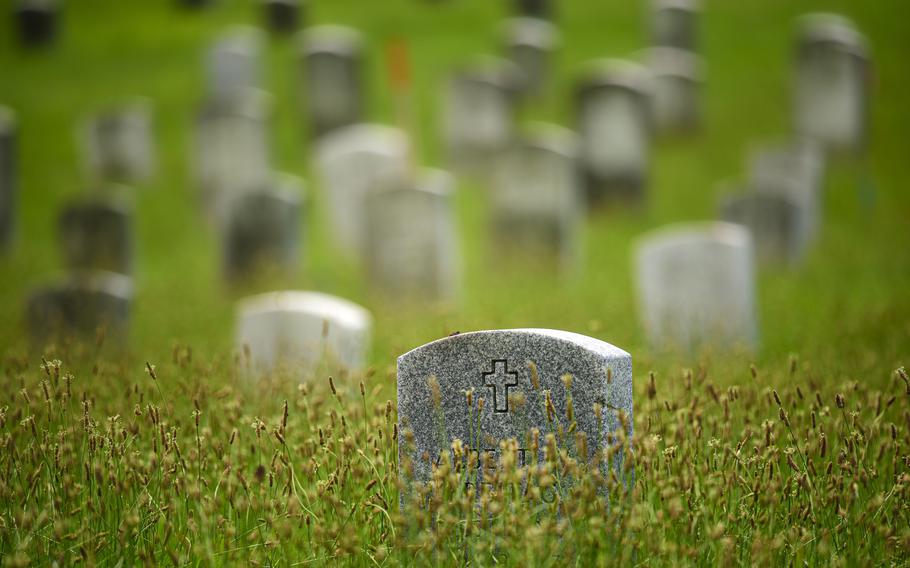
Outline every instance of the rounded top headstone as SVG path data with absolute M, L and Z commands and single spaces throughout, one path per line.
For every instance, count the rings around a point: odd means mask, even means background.
M 542 49 L 552 49 L 560 43 L 561 37 L 555 25 L 548 21 L 538 18 L 524 17 L 508 18 L 503 25 L 503 35 L 506 42 L 512 45 L 536 47 Z
M 652 250 L 681 247 L 686 247 L 708 242 L 722 244 L 733 247 L 751 247 L 752 239 L 748 229 L 738 224 L 718 221 L 705 221 L 701 222 L 683 222 L 671 224 L 652 231 L 639 239 L 639 250 Z
M 307 291 L 288 291 L 269 292 L 241 299 L 236 307 L 239 314 L 264 313 L 273 313 L 301 312 L 317 317 L 322 317 L 346 326 L 357 327 L 369 322 L 372 318 L 369 311 L 355 303 L 326 293 Z
M 609 89 L 623 89 L 644 97 L 649 97 L 653 87 L 653 77 L 648 68 L 638 63 L 623 59 L 600 59 L 589 62 L 582 73 L 577 93 L 580 97 L 595 91 Z
M 839 14 L 829 13 L 816 13 L 803 16 L 797 19 L 798 35 L 798 46 L 801 51 L 817 46 L 823 45 L 863 59 L 868 58 L 868 42 L 864 35 L 859 32 L 851 20 Z
M 362 49 L 364 41 L 362 34 L 356 29 L 346 26 L 329 24 L 312 27 L 301 31 L 299 37 L 299 50 L 306 57 L 316 54 L 330 53 L 335 55 L 352 57 Z

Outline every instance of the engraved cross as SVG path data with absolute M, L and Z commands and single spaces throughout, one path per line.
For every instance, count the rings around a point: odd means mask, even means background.
M 490 362 L 492 366 L 491 371 L 483 373 L 484 386 L 492 389 L 493 395 L 493 403 L 494 411 L 498 413 L 506 413 L 509 409 L 508 396 L 510 388 L 518 385 L 518 373 L 514 371 L 508 371 L 507 360 L 494 360 Z

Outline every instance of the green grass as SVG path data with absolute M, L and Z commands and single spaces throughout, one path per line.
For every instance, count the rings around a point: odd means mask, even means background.
M 642 212 L 605 211 L 586 221 L 584 272 L 561 280 L 543 271 L 501 267 L 488 250 L 483 189 L 465 183 L 456 199 L 466 268 L 462 303 L 447 309 L 392 306 L 366 288 L 360 267 L 336 257 L 319 188 L 311 182 L 302 274 L 283 286 L 328 291 L 364 304 L 377 315 L 365 404 L 353 379 L 336 402 L 323 377 L 294 378 L 289 385 L 260 390 L 235 380 L 231 362 L 234 291 L 220 281 L 217 239 L 196 209 L 190 174 L 191 122 L 203 92 L 202 57 L 206 46 L 226 24 L 259 22 L 255 2 L 223 2 L 208 11 L 184 12 L 168 2 L 83 0 L 67 3 L 60 43 L 50 52 L 22 53 L 11 34 L 0 34 L 0 102 L 17 110 L 22 128 L 20 223 L 17 247 L 0 261 L 0 344 L 2 348 L 0 550 L 4 562 L 91 559 L 106 564 L 188 562 L 326 563 L 339 557 L 365 564 L 406 561 L 563 564 L 574 554 L 584 561 L 723 562 L 907 563 L 909 540 L 907 510 L 908 397 L 893 370 L 907 363 L 910 328 L 909 170 L 910 104 L 905 11 L 900 1 L 706 2 L 701 49 L 708 62 L 705 130 L 693 138 L 657 142 L 649 207 Z M 396 453 L 391 440 L 395 356 L 455 330 L 527 326 L 562 328 L 599 337 L 632 352 L 636 379 L 636 484 L 626 493 L 614 487 L 623 506 L 608 513 L 586 498 L 594 472 L 553 454 L 551 468 L 580 478 L 557 512 L 537 509 L 534 502 L 487 497 L 496 525 L 487 531 L 465 526 L 471 501 L 446 480 L 438 508 L 397 518 Z M 803 267 L 762 270 L 759 285 L 762 348 L 755 354 L 664 354 L 650 352 L 638 325 L 631 268 L 633 238 L 666 222 L 714 217 L 718 181 L 742 175 L 748 145 L 788 133 L 792 17 L 811 10 L 842 11 L 870 36 L 875 64 L 871 147 L 865 160 L 838 159 L 831 164 L 822 231 Z M 137 229 L 136 298 L 129 354 L 115 361 L 78 352 L 56 353 L 75 377 L 69 398 L 62 378 L 39 368 L 42 353 L 28 347 L 21 321 L 26 292 L 60 267 L 55 219 L 63 200 L 88 190 L 75 145 L 73 127 L 87 112 L 134 95 L 154 100 L 159 171 L 153 182 L 136 190 Z M 436 89 L 448 68 L 466 55 L 494 51 L 505 2 L 469 0 L 447 2 L 328 0 L 312 3 L 308 22 L 351 24 L 370 37 L 371 119 L 390 122 L 395 115 L 383 67 L 383 41 L 400 34 L 411 41 L 422 162 L 440 165 Z M 645 4 L 567 0 L 558 9 L 565 43 L 551 96 L 521 116 L 571 124 L 569 96 L 574 70 L 588 58 L 627 54 L 646 45 Z M 311 179 L 307 142 L 294 102 L 296 68 L 292 40 L 275 38 L 267 46 L 263 81 L 278 101 L 273 131 L 276 168 Z M 793 427 L 787 430 L 768 389 L 778 387 Z M 794 457 L 795 469 L 787 462 L 787 448 L 798 448 L 814 465 Z M 657 397 L 647 399 L 646 376 L 657 373 Z M 160 366 L 156 382 L 143 371 L 145 360 Z M 685 388 L 684 368 L 695 370 L 695 387 Z M 258 416 L 267 424 L 260 438 L 250 426 Z M 291 403 L 288 424 L 281 427 L 282 401 Z M 428 527 L 431 513 L 443 520 L 435 532 Z M 827 454 L 820 456 L 821 430 L 827 432 Z M 837 392 L 847 396 L 844 410 L 834 403 Z M 38 382 L 50 381 L 49 404 Z M 202 411 L 196 431 L 193 399 Z M 177 439 L 181 456 L 164 440 Z M 174 346 L 191 346 L 190 359 Z M 90 400 L 86 422 L 80 400 Z M 304 379 L 309 393 L 293 390 Z M 281 429 L 286 446 L 271 432 Z

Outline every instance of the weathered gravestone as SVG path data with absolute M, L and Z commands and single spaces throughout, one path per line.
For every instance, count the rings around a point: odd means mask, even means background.
M 798 135 L 819 141 L 827 147 L 835 150 L 860 151 L 865 146 L 868 123 L 870 65 L 867 41 L 846 18 L 830 14 L 814 14 L 801 20 L 797 49 L 794 82 L 794 125 Z
M 0 252 L 4 252 L 10 248 L 14 240 L 16 228 L 16 213 L 18 186 L 18 128 L 15 114 L 10 108 L 0 107 Z
M 801 260 L 811 237 L 809 224 L 810 213 L 794 199 L 785 195 L 752 191 L 727 196 L 720 203 L 720 217 L 725 221 L 745 226 L 751 231 L 757 260 L 766 263 L 783 263 L 796 264 Z
M 653 0 L 651 28 L 653 45 L 677 48 L 693 52 L 697 51 L 698 33 L 699 3 L 695 0 Z
M 246 26 L 237 26 L 231 28 L 218 37 L 207 54 L 205 64 L 207 76 L 207 99 L 215 101 L 226 101 L 232 99 L 239 92 L 260 88 L 260 77 L 259 64 L 262 40 L 260 30 Z
M 410 142 L 406 134 L 400 129 L 378 124 L 360 124 L 338 129 L 319 140 L 316 151 L 316 167 L 327 203 L 335 242 L 343 250 L 349 254 L 361 255 L 365 242 L 366 210 L 366 197 L 381 186 L 400 182 L 411 178 L 411 155 Z
M 661 47 L 648 50 L 647 55 L 648 65 L 653 75 L 653 116 L 655 128 L 658 132 L 680 133 L 696 130 L 701 123 L 701 92 L 705 73 L 702 59 L 688 51 L 675 48 Z
M 124 275 L 101 271 L 78 271 L 39 289 L 28 298 L 26 308 L 26 323 L 33 340 L 39 344 L 56 339 L 77 339 L 94 340 L 99 332 L 116 344 L 126 344 L 133 293 L 132 280 Z
M 25 46 L 34 47 L 44 46 L 54 42 L 57 37 L 60 17 L 59 2 L 55 0 L 19 0 L 16 9 L 16 16 L 20 42 Z
M 449 158 L 454 166 L 461 171 L 477 174 L 485 174 L 501 153 L 513 142 L 515 126 L 514 105 L 521 78 L 521 72 L 512 62 L 490 57 L 484 57 L 457 71 L 449 80 L 443 102 L 442 130 Z
M 211 100 L 204 105 L 198 116 L 196 124 L 196 153 L 195 173 L 203 207 L 210 218 L 222 221 L 227 212 L 227 203 L 236 195 L 268 183 L 271 175 L 268 127 L 271 110 L 271 97 L 266 93 L 253 89 L 237 91 L 236 96 L 229 100 Z
M 578 177 L 578 143 L 575 135 L 569 130 L 549 124 L 538 124 L 533 126 L 503 157 L 497 166 L 491 191 L 493 235 L 500 249 L 510 256 L 514 255 L 556 260 L 558 267 L 570 270 L 579 260 L 580 247 L 579 232 L 584 210 L 584 198 Z
M 547 21 L 535 18 L 514 18 L 506 21 L 503 30 L 505 54 L 518 68 L 521 72 L 519 88 L 523 95 L 539 95 L 544 91 L 551 74 L 553 55 L 560 42 L 560 36 L 555 26 Z
M 312 133 L 318 137 L 338 128 L 360 122 L 364 113 L 366 90 L 364 62 L 365 54 L 363 38 L 359 32 L 348 27 L 325 25 L 307 29 L 300 33 L 299 52 L 301 61 L 303 90 L 305 94 L 304 110 Z
M 286 273 L 292 273 L 297 269 L 300 246 L 302 204 L 304 192 L 302 180 L 292 176 L 280 176 L 269 184 L 233 198 L 228 206 L 228 214 L 223 231 L 223 253 L 224 273 L 228 280 L 250 279 L 262 271 L 269 272 L 275 270 Z
M 356 371 L 364 368 L 369 350 L 372 319 L 368 311 L 354 303 L 331 295 L 316 292 L 278 291 L 245 298 L 239 302 L 237 310 L 236 343 L 239 350 L 247 357 L 251 373 L 267 373 L 281 369 L 310 375 L 323 368 L 328 371 Z
M 132 272 L 134 251 L 132 217 L 131 207 L 123 200 L 105 197 L 93 197 L 73 202 L 64 207 L 59 217 L 58 232 L 64 263 L 70 270 L 102 270 L 127 275 Z
M 304 8 L 306 6 L 299 0 L 263 0 L 263 5 L 265 24 L 268 29 L 276 33 L 290 33 L 296 30 L 300 26 L 302 3 Z
M 647 337 L 654 348 L 689 350 L 708 345 L 724 348 L 733 347 L 754 348 L 757 342 L 755 298 L 754 251 L 751 235 L 745 227 L 728 223 L 707 222 L 703 223 L 682 223 L 659 229 L 641 238 L 636 248 L 635 257 L 640 314 Z
M 652 77 L 646 67 L 624 60 L 603 60 L 592 63 L 580 82 L 577 91 L 577 121 L 581 144 L 581 165 L 588 202 L 593 204 L 612 199 L 638 202 L 643 200 L 648 177 L 652 123 L 651 111 Z
M 515 11 L 518 15 L 523 16 L 544 19 L 551 19 L 554 17 L 553 4 L 552 0 L 514 0 Z
M 456 298 L 460 285 L 460 264 L 457 233 L 453 208 L 454 178 L 441 170 L 426 170 L 414 181 L 405 181 L 391 184 L 367 195 L 366 249 L 367 265 L 370 281 L 377 289 L 399 300 L 411 299 L 437 301 L 451 301 Z
M 497 461 L 501 455 L 500 442 L 513 439 L 518 442 L 517 465 L 530 465 L 533 430 L 537 430 L 541 449 L 547 434 L 559 432 L 566 444 L 581 452 L 578 433 L 583 433 L 590 457 L 613 442 L 626 426 L 628 436 L 632 435 L 633 402 L 631 356 L 626 352 L 600 340 L 569 332 L 544 329 L 513 329 L 457 334 L 419 347 L 398 358 L 397 392 L 399 428 L 399 462 L 402 476 L 411 481 L 426 482 L 445 451 L 453 462 L 466 461 L 472 453 L 479 458 L 476 471 L 467 473 L 467 484 L 478 486 L 484 483 L 484 469 L 478 465 L 487 454 Z M 464 450 L 460 460 L 452 458 L 454 440 L 460 440 Z M 620 453 L 614 465 L 620 465 L 623 457 Z M 405 489 L 402 502 L 408 499 Z
M 90 178 L 97 182 L 111 181 L 140 182 L 148 180 L 152 175 L 154 167 L 154 145 L 152 109 L 147 101 L 138 101 L 131 104 L 103 111 L 88 119 L 82 126 L 79 133 L 80 142 L 83 148 L 84 159 Z

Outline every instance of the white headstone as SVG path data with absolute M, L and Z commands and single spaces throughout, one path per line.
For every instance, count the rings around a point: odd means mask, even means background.
M 454 179 L 448 174 L 439 170 L 426 170 L 413 182 L 394 184 L 370 194 L 367 199 L 367 263 L 370 282 L 383 292 L 399 300 L 413 299 L 436 301 L 454 301 L 460 288 L 460 264 L 457 233 L 453 209 Z
M 225 101 L 231 99 L 240 91 L 261 88 L 259 65 L 262 40 L 262 33 L 255 28 L 244 26 L 236 26 L 228 30 L 219 37 L 207 53 L 205 62 L 208 86 L 208 100 Z
M 688 350 L 703 345 L 755 348 L 757 341 L 755 292 L 754 248 L 750 232 L 743 226 L 718 222 L 700 223 L 681 223 L 656 230 L 641 238 L 635 250 L 637 282 L 641 317 L 647 337 L 655 348 Z
M 154 169 L 154 150 L 153 115 L 150 103 L 141 100 L 130 104 L 103 111 L 89 118 L 82 126 L 79 133 L 80 143 L 83 148 L 84 158 L 89 177 L 96 182 L 114 181 L 129 182 L 139 182 L 146 181 L 152 176 Z
M 368 311 L 352 302 L 325 293 L 297 291 L 277 291 L 249 297 L 241 300 L 237 306 L 236 344 L 241 353 L 249 356 L 249 369 L 253 374 L 269 373 L 279 369 L 310 375 L 320 370 L 333 371 L 356 371 L 364 369 L 369 351 L 372 319 Z
M 647 53 L 648 65 L 653 75 L 653 114 L 655 129 L 660 132 L 685 132 L 697 129 L 701 121 L 701 91 L 704 80 L 704 65 L 701 58 L 687 51 L 674 48 L 663 47 L 650 49 Z
M 362 121 L 365 103 L 364 60 L 364 42 L 360 33 L 354 29 L 342 26 L 324 25 L 310 28 L 301 32 L 299 38 L 299 53 L 301 64 L 305 114 L 315 135 L 320 136 L 332 130 Z
M 560 43 L 559 33 L 553 24 L 545 20 L 534 18 L 515 18 L 506 20 L 503 31 L 506 56 L 521 70 L 520 88 L 523 93 L 535 95 L 544 91 L 550 78 L 553 65 L 553 56 Z
M 693 52 L 697 51 L 698 33 L 699 2 L 695 0 L 653 0 L 652 15 L 652 41 L 655 46 L 663 46 L 687 50 Z
M 346 252 L 359 255 L 363 249 L 366 219 L 365 209 L 367 195 L 381 186 L 411 178 L 411 148 L 407 135 L 399 129 L 379 124 L 359 124 L 339 129 L 320 139 L 316 150 L 316 167 L 327 202 L 335 243 Z

